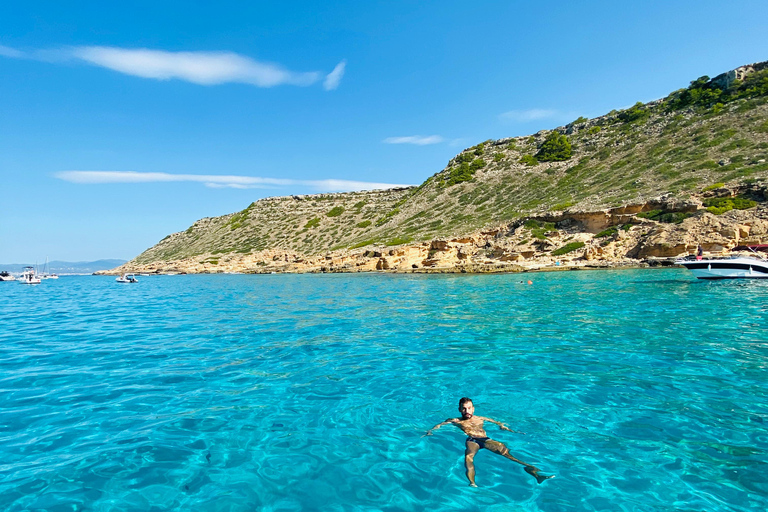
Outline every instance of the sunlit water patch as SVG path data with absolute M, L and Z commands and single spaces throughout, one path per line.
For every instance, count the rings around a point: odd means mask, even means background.
M 61 511 L 442 510 L 633 510 L 766 510 L 768 506 L 768 405 L 767 282 L 707 282 L 695 280 L 685 270 L 664 270 L 549 273 L 520 275 L 447 276 L 379 275 L 153 276 L 134 284 L 117 284 L 112 277 L 66 277 L 31 287 L 12 282 L 0 283 L 0 509 Z M 464 435 L 448 425 L 427 438 L 423 431 L 457 412 L 458 398 L 472 396 L 479 414 L 500 420 L 526 435 L 501 431 L 488 424 L 488 435 L 507 444 L 515 456 L 558 476 L 539 485 L 517 465 L 484 449 L 475 458 L 479 488 L 468 488 L 463 467 Z

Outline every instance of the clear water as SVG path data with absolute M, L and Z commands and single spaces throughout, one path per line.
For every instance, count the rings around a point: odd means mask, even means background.
M 766 342 L 768 281 L 707 282 L 695 280 L 683 269 L 470 276 L 348 275 L 184 276 L 144 277 L 135 285 L 119 285 L 110 277 L 66 277 L 34 287 L 0 282 L 0 511 L 91 511 L 500 510 L 763 511 L 768 508 L 768 346 Z M 527 435 L 513 434 L 487 424 L 489 436 L 506 443 L 514 455 L 558 476 L 540 486 L 517 465 L 485 450 L 476 455 L 478 489 L 468 488 L 463 469 L 463 434 L 450 425 L 423 439 L 424 430 L 455 414 L 461 396 L 473 397 L 478 414 L 501 420 Z

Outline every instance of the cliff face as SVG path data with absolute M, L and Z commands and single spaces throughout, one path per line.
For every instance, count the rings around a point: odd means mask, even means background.
M 238 271 L 407 270 L 448 268 L 473 269 L 545 265 L 553 261 L 633 263 L 650 257 L 677 256 L 700 243 L 712 250 L 728 249 L 745 239 L 765 243 L 765 186 L 768 174 L 768 66 L 762 63 L 744 66 L 710 80 L 704 77 L 660 100 L 592 119 L 579 119 L 565 126 L 528 136 L 483 142 L 460 153 L 419 187 L 381 191 L 262 199 L 236 214 L 200 220 L 184 232 L 174 233 L 118 270 L 206 272 Z M 734 197 L 736 209 L 720 208 L 715 196 Z M 601 231 L 615 227 L 616 231 L 606 235 Z M 555 253 L 584 244 L 564 254 Z
M 406 272 L 492 272 L 547 268 L 639 266 L 666 263 L 660 260 L 693 253 L 699 244 L 709 253 L 725 252 L 739 245 L 768 243 L 768 205 L 765 201 L 768 189 L 755 185 L 744 189 L 718 189 L 716 193 L 729 197 L 736 193 L 761 198 L 763 202 L 746 210 L 734 209 L 719 215 L 712 214 L 695 198 L 683 204 L 672 198 L 659 198 L 652 202 L 592 212 L 546 215 L 537 219 L 530 218 L 453 238 L 444 238 L 392 247 L 380 246 L 330 251 L 312 257 L 292 250 L 273 248 L 247 253 L 233 253 L 145 263 L 130 262 L 112 272 L 183 273 L 210 273 L 233 272 L 260 273 L 285 272 L 357 272 L 383 270 Z M 647 217 L 675 214 L 686 217 L 679 223 L 659 221 Z

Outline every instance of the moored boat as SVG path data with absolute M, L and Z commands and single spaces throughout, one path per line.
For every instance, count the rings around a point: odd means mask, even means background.
M 19 282 L 23 284 L 40 284 L 41 280 L 36 274 L 33 266 L 27 266 L 22 273 L 21 278 Z
M 1 271 L 0 274 L 0 281 L 15 281 L 16 277 L 10 274 L 9 272 L 5 271 Z
M 696 258 L 690 256 L 686 258 L 677 260 L 676 263 L 683 266 L 692 272 L 694 276 L 700 279 L 714 280 L 719 279 L 768 279 L 768 260 L 759 257 L 735 255 L 730 257 L 704 259 L 700 257 Z M 759 250 L 765 250 L 766 246 L 741 246 L 734 249 L 740 250 L 748 249 L 757 255 Z
M 121 283 L 137 283 L 138 281 L 134 274 L 124 274 L 117 278 L 116 277 L 116 282 Z

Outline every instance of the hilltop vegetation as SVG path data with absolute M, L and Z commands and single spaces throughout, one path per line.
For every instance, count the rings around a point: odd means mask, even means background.
M 274 198 L 257 201 L 241 212 L 217 218 L 202 219 L 185 231 L 171 235 L 135 259 L 136 264 L 204 256 L 213 261 L 221 254 L 279 249 L 309 255 L 368 246 L 390 246 L 457 236 L 531 217 L 541 217 L 558 212 L 589 212 L 646 202 L 661 195 L 683 199 L 724 185 L 762 182 L 768 175 L 768 67 L 761 63 L 710 79 L 704 76 L 664 98 L 592 119 L 580 118 L 565 126 L 527 136 L 485 141 L 465 150 L 418 187 L 385 191 Z M 733 198 L 707 205 L 714 214 L 749 206 L 748 198 Z M 684 212 L 660 211 L 653 220 L 680 222 L 686 218 Z

